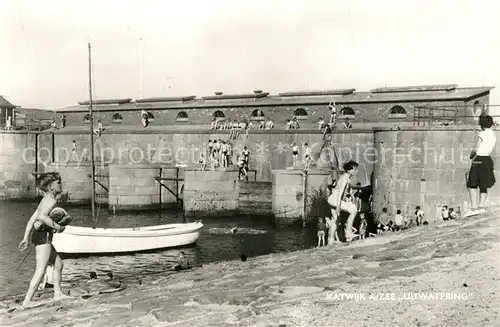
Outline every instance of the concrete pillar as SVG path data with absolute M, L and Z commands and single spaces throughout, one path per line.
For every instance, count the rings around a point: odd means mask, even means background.
M 274 216 L 279 223 L 291 224 L 299 220 L 307 222 L 312 217 L 318 215 L 323 215 L 323 210 L 318 209 L 319 206 L 323 206 L 326 201 L 326 187 L 331 181 L 332 172 L 329 170 L 317 170 L 313 169 L 306 172 L 302 170 L 273 170 L 273 186 L 272 207 Z
M 187 217 L 191 217 L 231 215 L 237 214 L 238 210 L 238 199 L 239 193 L 238 180 L 238 170 L 228 168 L 227 170 L 208 171 L 184 170 L 184 212 Z

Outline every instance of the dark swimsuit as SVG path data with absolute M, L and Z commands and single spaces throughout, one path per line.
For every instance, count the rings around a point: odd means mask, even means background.
M 52 231 L 38 230 L 35 229 L 31 237 L 31 241 L 34 246 L 47 244 L 51 244 L 53 236 L 53 232 Z

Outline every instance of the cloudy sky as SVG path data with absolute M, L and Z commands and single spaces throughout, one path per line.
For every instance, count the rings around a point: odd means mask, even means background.
M 52 109 L 71 105 L 88 98 L 87 55 L 87 41 L 92 42 L 94 83 L 94 99 L 128 98 L 181 95 L 208 95 L 216 91 L 231 93 L 251 92 L 255 87 L 272 93 L 306 89 L 355 88 L 360 91 L 385 85 L 391 86 L 454 83 L 464 86 L 495 86 L 499 89 L 493 91 L 491 104 L 500 104 L 500 44 L 495 40 L 500 28 L 496 15 L 500 10 L 500 1 L 492 0 L 377 0 L 286 0 L 147 1 L 108 1 L 2 0 L 0 4 L 0 93 L 16 105 Z

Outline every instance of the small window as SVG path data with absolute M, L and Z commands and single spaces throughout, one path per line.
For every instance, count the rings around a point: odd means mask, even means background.
M 265 120 L 265 116 L 261 109 L 257 109 L 253 111 L 251 115 L 251 120 L 254 120 L 261 121 Z
M 346 118 L 350 118 L 351 119 L 355 118 L 355 114 L 354 110 L 350 107 L 345 107 L 341 109 L 340 114 L 342 116 Z
M 389 114 L 389 118 L 405 118 L 407 117 L 407 113 L 405 109 L 401 106 L 398 105 L 391 108 Z
M 187 122 L 188 120 L 188 116 L 186 112 L 182 111 L 178 113 L 176 119 L 177 122 Z
M 91 116 L 90 114 L 86 114 L 84 117 L 84 122 L 85 124 L 89 124 L 90 122 Z
M 293 116 L 297 118 L 299 120 L 306 120 L 308 119 L 308 115 L 306 109 L 302 108 L 298 108 L 293 112 Z
M 117 113 L 113 114 L 112 118 L 112 122 L 115 123 L 122 123 L 122 119 L 123 119 L 121 114 L 120 113 Z
M 217 118 L 215 119 L 218 120 L 224 120 L 225 116 L 223 112 L 218 110 L 219 111 L 214 112 L 213 117 Z

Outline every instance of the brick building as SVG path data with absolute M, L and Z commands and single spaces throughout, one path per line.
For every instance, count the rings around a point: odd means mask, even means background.
M 494 87 L 459 87 L 455 85 L 430 85 L 428 86 L 388 87 L 373 89 L 367 92 L 358 92 L 354 89 L 342 89 L 325 91 L 287 92 L 274 95 L 258 90 L 250 94 L 228 95 L 216 91 L 214 96 L 197 97 L 193 96 L 142 99 L 138 100 L 126 99 L 100 100 L 92 102 L 96 119 L 101 119 L 104 125 L 136 125 L 140 123 L 141 110 L 147 111 L 152 125 L 208 125 L 213 118 L 242 121 L 246 118 L 256 122 L 269 119 L 273 120 L 277 128 L 284 128 L 286 120 L 296 116 L 303 128 L 316 128 L 319 117 L 328 120 L 329 116 L 328 104 L 332 101 L 336 101 L 339 119 L 349 118 L 353 123 L 369 123 L 412 122 L 415 117 L 432 115 L 437 116 L 455 117 L 459 120 L 466 120 L 488 112 L 490 90 Z M 56 110 L 56 113 L 66 115 L 68 126 L 81 126 L 89 123 L 89 101 L 82 101 L 78 105 Z

